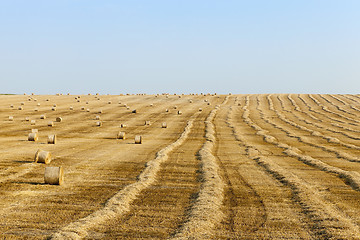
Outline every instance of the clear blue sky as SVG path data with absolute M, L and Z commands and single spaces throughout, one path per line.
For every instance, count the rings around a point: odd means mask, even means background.
M 70 93 L 78 94 L 99 92 L 104 94 L 135 93 L 183 93 L 198 92 L 241 93 L 360 93 L 360 0 L 216 0 L 84 0 L 0 0 L 0 93 L 13 93 L 34 92 L 39 94 Z

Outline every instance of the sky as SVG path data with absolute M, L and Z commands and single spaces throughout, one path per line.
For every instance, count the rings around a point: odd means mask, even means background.
M 341 93 L 360 94 L 360 1 L 354 0 L 172 0 L 0 0 L 0 93 L 26 93 L 47 94 L 62 93 L 83 94 L 92 93 L 109 94 L 132 93 L 240 93 Z

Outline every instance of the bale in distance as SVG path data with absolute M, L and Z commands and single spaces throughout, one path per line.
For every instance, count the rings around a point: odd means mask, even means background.
M 25 121 L 30 121 L 30 118 L 29 117 L 25 117 Z
M 55 105 L 54 103 L 53 107 L 57 107 L 56 103 Z
M 141 144 L 142 142 L 142 137 L 140 135 L 136 135 L 135 138 L 135 144 Z
M 59 185 L 63 184 L 64 178 L 63 168 L 61 167 L 46 167 L 45 170 L 44 177 L 44 181 L 46 184 L 55 185 Z
M 31 129 L 31 132 L 34 133 L 38 133 L 38 129 Z
M 182 113 L 179 109 L 178 114 L 179 115 L 183 114 Z
M 199 111 L 202 111 L 202 108 L 199 108 Z
M 90 112 L 90 109 L 86 109 L 87 112 Z
M 37 112 L 38 110 L 38 108 L 36 108 L 33 110 Z
M 135 109 L 131 111 L 133 112 L 131 113 L 137 113 L 137 110 Z
M 69 109 L 72 110 L 73 110 L 73 107 L 71 105 Z
M 81 107 L 81 110 L 85 110 L 85 107 Z
M 24 105 L 24 102 L 21 102 L 20 105 Z
M 38 103 L 37 102 L 37 106 L 40 106 L 42 104 Z
M 36 123 L 36 121 L 35 120 L 31 120 L 30 124 L 31 122 L 31 125 L 35 125 Z
M 101 121 L 97 121 L 96 124 L 96 126 L 100 127 L 101 125 L 102 127 L 102 122 Z
M 126 136 L 125 132 L 120 131 L 117 135 L 117 139 L 125 139 Z
M 55 135 L 48 135 L 47 143 L 50 144 L 56 144 L 57 138 L 58 137 L 54 134 Z
M 165 112 L 169 112 L 169 109 L 166 109 Z
M 11 103 L 10 108 L 13 108 L 15 106 L 12 104 Z
M 38 133 L 36 132 L 31 132 L 33 133 L 29 133 L 28 137 L 28 141 L 36 141 L 34 142 L 38 141 Z
M 42 115 L 41 114 L 40 119 L 46 119 L 46 115 Z
M 121 124 L 120 127 L 122 128 L 126 128 L 128 126 L 125 124 Z
M 98 114 L 95 118 L 96 120 L 100 120 L 100 116 Z
M 13 116 L 9 116 L 9 121 L 13 121 L 14 120 Z
M 48 124 L 48 126 L 53 127 L 54 125 L 53 121 L 49 121 Z
M 112 104 L 112 101 L 108 101 L 108 104 Z
M 128 106 L 125 108 L 128 110 L 131 108 Z
M 18 107 L 18 110 L 23 110 L 23 107 L 19 106 L 21 107 Z
M 52 111 L 56 111 L 56 107 L 52 107 L 51 111 L 52 109 Z
M 39 149 L 36 153 L 35 155 L 34 162 L 49 164 L 51 161 L 51 153 L 46 151 L 41 150 Z
M 97 112 L 99 113 L 103 113 L 103 110 L 101 109 Z
M 162 128 L 167 128 L 167 123 L 165 122 L 162 123 Z
M 148 120 L 146 120 L 144 125 L 151 125 L 150 121 Z

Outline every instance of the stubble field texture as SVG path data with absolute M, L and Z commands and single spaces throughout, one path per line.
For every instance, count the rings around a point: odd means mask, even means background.
M 0 239 L 360 239 L 360 95 L 303 94 L 259 94 L 243 95 L 239 94 L 153 95 L 0 95 Z M 51 185 L 44 182 L 45 167 L 63 167 L 65 181 L 60 185 Z M 34 162 L 35 153 L 40 149 L 51 153 L 51 162 L 47 164 Z M 38 129 L 38 141 L 27 141 L 32 129 Z M 56 144 L 48 144 L 49 135 L 56 135 Z M 141 136 L 142 144 L 135 144 L 135 136 Z M 124 139 L 118 139 L 119 132 L 125 132 Z

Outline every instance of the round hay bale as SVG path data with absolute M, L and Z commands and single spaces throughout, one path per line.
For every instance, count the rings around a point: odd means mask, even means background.
M 165 112 L 169 112 L 169 109 L 166 109 Z
M 135 144 L 141 144 L 142 142 L 142 137 L 140 135 L 136 135 L 135 138 Z
M 199 108 L 199 111 L 202 111 L 202 108 Z
M 33 110 L 37 112 L 38 110 L 38 108 L 36 108 Z
M 89 104 L 88 100 L 86 103 L 87 104 Z
M 52 107 L 51 111 L 52 109 L 52 111 L 56 111 L 56 107 Z
M 46 101 L 50 101 L 50 99 L 46 99 Z
M 11 103 L 10 108 L 13 108 L 15 106 L 12 104 Z
M 102 127 L 102 122 L 101 121 L 97 121 L 96 124 L 96 126 L 100 127 L 101 125 Z
M 162 128 L 167 128 L 167 123 L 165 122 L 162 123 Z
M 31 120 L 30 124 L 31 122 L 31 125 L 35 125 L 36 123 L 36 121 L 35 120 Z
M 31 129 L 31 132 L 34 133 L 38 133 L 38 129 Z
M 9 121 L 13 121 L 14 120 L 13 116 L 9 116 Z
M 18 110 L 23 110 L 23 107 L 19 106 L 21 107 L 18 107 Z
M 25 121 L 30 121 L 30 118 L 29 117 L 25 117 Z
M 35 155 L 34 162 L 43 163 L 47 164 L 51 162 L 51 153 L 46 151 L 41 150 L 39 149 L 36 153 Z
M 46 119 L 46 115 L 42 115 L 41 114 L 40 119 Z
M 121 130 L 117 135 L 117 139 L 125 139 L 125 134 L 126 136 L 125 132 L 121 132 Z
M 182 113 L 180 110 L 176 113 L 179 115 L 183 114 Z
M 189 100 L 189 103 L 193 103 L 193 100 Z
M 85 110 L 85 107 L 81 107 L 81 110 Z
M 37 99 L 32 99 L 35 101 L 37 101 Z
M 71 105 L 69 109 L 72 110 L 74 109 Z
M 38 103 L 37 102 L 37 106 L 40 106 L 42 104 Z
M 174 109 L 177 109 L 177 106 L 174 106 Z
M 153 104 L 150 104 L 150 107 L 153 107 Z
M 57 139 L 56 135 L 48 135 L 47 143 L 50 144 L 56 144 Z
M 144 125 L 151 125 L 150 121 L 148 120 L 146 120 Z
M 125 107 L 127 107 L 127 104 L 122 105 Z
M 208 100 L 206 99 L 204 99 L 204 102 L 208 102 Z
M 208 101 L 207 105 L 211 105 L 210 101 L 209 103 Z
M 122 128 L 126 128 L 128 126 L 125 124 L 121 124 L 120 127 Z
M 98 114 L 95 118 L 96 120 L 100 120 L 100 116 Z
M 137 113 L 137 110 L 135 109 L 131 111 L 133 112 L 131 113 Z
M 112 104 L 112 101 L 108 101 L 108 104 Z
M 38 133 L 36 132 L 31 132 L 33 133 L 29 133 L 28 137 L 28 141 L 36 141 L 34 142 L 38 141 Z
M 90 112 L 90 109 L 86 109 L 87 112 Z
M 103 110 L 101 109 L 97 112 L 99 113 L 103 113 Z
M 53 121 L 49 121 L 48 124 L 48 126 L 53 127 L 54 125 Z
M 45 170 L 44 177 L 44 181 L 46 184 L 55 185 L 59 185 L 63 184 L 64 180 L 64 176 L 63 169 L 62 167 L 46 167 Z
M 24 102 L 21 102 L 20 105 L 24 105 Z
M 128 106 L 125 108 L 128 110 L 131 108 Z
M 54 103 L 53 107 L 57 107 L 56 103 L 55 105 Z
M 62 117 L 57 117 L 56 120 L 56 122 L 62 122 Z
M 80 100 L 77 100 L 77 102 L 80 102 Z

